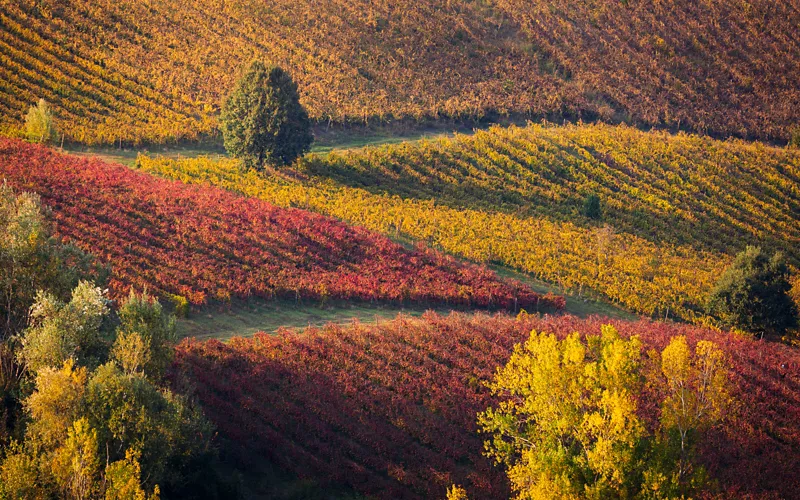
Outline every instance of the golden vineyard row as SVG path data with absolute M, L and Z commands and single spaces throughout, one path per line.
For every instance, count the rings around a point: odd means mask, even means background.
M 725 0 L 656 2 L 588 2 L 581 0 L 454 2 L 443 0 L 377 2 L 370 0 L 277 0 L 267 3 L 250 0 L 160 0 L 101 4 L 92 0 L 0 0 L 0 129 L 20 127 L 27 107 L 42 97 L 51 102 L 67 139 L 89 144 L 123 141 L 128 143 L 194 140 L 215 133 L 219 104 L 243 65 L 256 57 L 280 65 L 293 74 L 311 116 L 319 122 L 370 123 L 394 120 L 468 119 L 507 114 L 593 118 L 745 136 L 787 139 L 800 120 L 797 106 L 800 52 L 795 33 L 800 17 L 800 0 L 732 2 Z
M 800 234 L 800 153 L 736 141 L 716 141 L 696 136 L 641 132 L 631 128 L 600 125 L 556 127 L 531 125 L 527 127 L 496 128 L 468 136 L 308 156 L 291 175 L 262 176 L 254 172 L 242 173 L 236 160 L 139 158 L 140 169 L 187 182 L 207 182 L 281 205 L 306 208 L 387 234 L 419 240 L 470 260 L 499 262 L 576 292 L 593 292 L 638 313 L 700 321 L 706 295 L 735 252 L 748 244 L 760 244 L 772 250 L 784 248 L 791 261 L 797 263 Z M 604 204 L 603 222 L 592 222 L 580 215 L 580 206 L 588 193 L 599 194 Z

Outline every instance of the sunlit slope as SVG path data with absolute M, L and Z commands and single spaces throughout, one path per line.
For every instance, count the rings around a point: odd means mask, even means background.
M 27 106 L 40 96 L 53 103 L 66 138 L 87 143 L 186 140 L 214 132 L 221 95 L 230 87 L 241 64 L 257 57 L 282 65 L 295 76 L 312 117 L 322 122 L 373 122 L 395 118 L 475 117 L 495 113 L 530 113 L 538 115 L 594 118 L 689 127 L 701 131 L 785 139 L 800 117 L 797 107 L 800 53 L 796 32 L 800 19 L 799 0 L 735 2 L 712 0 L 699 6 L 688 0 L 665 2 L 582 2 L 572 0 L 457 2 L 446 0 L 401 1 L 333 0 L 318 3 L 308 0 L 263 2 L 252 0 L 136 0 L 127 2 L 2 0 L 0 12 L 0 109 L 3 126 L 19 126 Z
M 499 128 L 469 136 L 307 157 L 299 166 L 300 172 L 262 176 L 256 173 L 242 173 L 234 160 L 139 158 L 138 166 L 147 171 L 189 182 L 207 182 L 281 205 L 307 208 L 394 236 L 411 238 L 473 260 L 499 262 L 578 293 L 591 292 L 641 314 L 704 321 L 704 299 L 733 254 L 750 243 L 782 251 L 797 265 L 800 235 L 800 153 L 744 142 L 716 141 L 694 136 L 639 132 L 628 127 L 594 126 Z M 585 198 L 592 193 L 600 197 L 604 213 L 600 221 L 580 215 Z
M 234 299 L 279 299 L 317 303 L 331 300 L 455 306 L 516 310 L 561 309 L 565 305 L 563 297 L 541 296 L 519 282 L 504 280 L 486 268 L 461 263 L 427 248 L 408 249 L 374 232 L 302 210 L 280 208 L 258 199 L 246 198 L 212 186 L 187 185 L 158 178 L 119 165 L 59 154 L 44 147 L 16 140 L 0 139 L 0 177 L 19 191 L 36 192 L 52 210 L 57 234 L 90 252 L 111 267 L 110 289 L 115 300 L 131 289 L 147 289 L 179 303 L 200 305 L 211 301 L 227 303 Z

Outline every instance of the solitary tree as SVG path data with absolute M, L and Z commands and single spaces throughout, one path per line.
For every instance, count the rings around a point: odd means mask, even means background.
M 280 165 L 289 164 L 309 150 L 313 139 L 309 117 L 300 103 L 297 87 L 288 73 L 276 66 L 268 67 L 259 61 L 254 61 L 224 102 L 220 123 L 226 149 L 232 156 L 243 159 L 248 168 L 262 168 L 265 162 Z
M 798 310 L 788 294 L 791 289 L 789 269 L 781 254 L 777 253 L 771 257 L 758 247 L 748 246 L 745 250 L 737 255 L 733 263 L 720 278 L 708 299 L 708 312 L 721 320 L 724 324 L 757 334 L 784 334 L 788 329 L 796 326 L 798 321 Z
M 30 107 L 25 119 L 25 133 L 29 141 L 36 142 L 49 142 L 55 139 L 57 133 L 53 121 L 52 113 L 48 104 L 44 99 L 40 99 L 37 105 Z

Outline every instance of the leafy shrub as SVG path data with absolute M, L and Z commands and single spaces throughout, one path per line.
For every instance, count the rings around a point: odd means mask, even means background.
M 602 219 L 602 212 L 600 200 L 599 195 L 592 193 L 585 199 L 583 209 L 583 215 L 591 219 L 598 220 Z

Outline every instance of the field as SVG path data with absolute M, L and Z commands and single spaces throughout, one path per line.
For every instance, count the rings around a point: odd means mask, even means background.
M 471 498 L 507 498 L 508 488 L 503 472 L 481 456 L 482 438 L 476 431 L 476 414 L 492 401 L 483 384 L 508 357 L 514 343 L 524 340 L 532 329 L 565 335 L 574 331 L 596 333 L 601 324 L 611 321 L 623 335 L 639 334 L 647 348 L 662 348 L 673 335 L 686 335 L 691 342 L 706 338 L 721 345 L 732 365 L 731 376 L 738 404 L 723 426 L 714 430 L 700 451 L 702 461 L 722 486 L 723 497 L 791 497 L 800 485 L 800 404 L 800 358 L 796 349 L 778 344 L 759 342 L 701 328 L 644 321 L 625 322 L 594 318 L 581 320 L 571 316 L 523 317 L 454 314 L 446 317 L 430 313 L 420 318 L 401 317 L 378 324 L 330 325 L 322 329 L 312 328 L 303 333 L 259 334 L 249 339 L 235 338 L 228 342 L 186 340 L 179 346 L 174 383 L 193 386 L 206 411 L 225 439 L 232 441 L 244 465 L 262 459 L 319 484 L 345 484 L 363 494 L 389 498 L 442 498 L 450 483 L 464 484 Z M 641 400 L 642 412 L 653 406 Z
M 511 309 L 563 309 L 563 297 L 541 296 L 519 282 L 502 280 L 485 267 L 466 265 L 422 246 L 411 250 L 373 232 L 298 209 L 282 209 L 256 199 L 245 198 L 215 187 L 186 185 L 149 176 L 118 165 L 58 154 L 45 148 L 13 140 L 0 140 L 0 173 L 14 188 L 37 192 L 53 210 L 58 234 L 96 255 L 102 261 L 112 266 L 112 293 L 118 298 L 130 288 L 148 289 L 164 297 L 195 304 L 253 297 L 319 301 L 335 300 L 374 301 Z
M 706 322 L 703 310 L 706 294 L 733 254 L 751 243 L 782 251 L 797 266 L 800 245 L 800 155 L 796 151 L 734 141 L 717 141 L 697 136 L 642 132 L 629 128 L 602 125 L 555 127 L 532 125 L 522 128 L 496 128 L 473 135 L 308 156 L 296 170 L 267 176 L 241 172 L 234 160 L 139 158 L 136 165 L 144 171 L 192 183 L 210 183 L 283 206 L 306 208 L 396 237 L 405 237 L 478 262 L 497 262 L 554 284 L 577 295 L 590 294 L 641 314 Z M 597 222 L 580 214 L 585 198 L 594 193 L 602 199 L 603 219 Z
M 800 0 L 123 0 L 0 0 L 0 498 L 279 500 L 582 498 L 673 498 L 773 500 L 800 496 Z
M 622 3 L 578 0 L 453 2 L 442 0 L 376 2 L 361 0 L 256 2 L 208 0 L 134 2 L 98 4 L 90 0 L 62 3 L 55 0 L 3 0 L 0 18 L 0 125 L 9 131 L 19 127 L 27 107 L 41 97 L 53 104 L 66 140 L 85 144 L 158 143 L 214 137 L 220 102 L 238 74 L 239 65 L 257 57 L 286 67 L 298 82 L 310 114 L 319 124 L 375 124 L 395 121 L 474 120 L 508 115 L 592 119 L 785 141 L 800 120 L 797 108 L 800 52 L 796 31 L 800 16 L 798 1 L 753 0 L 746 2 L 680 0 L 655 4 L 631 0 Z

